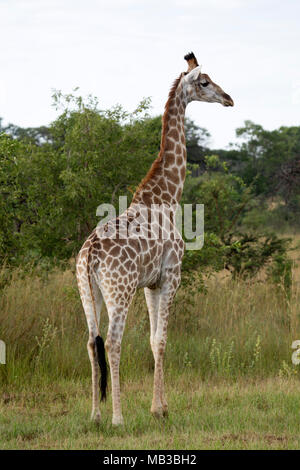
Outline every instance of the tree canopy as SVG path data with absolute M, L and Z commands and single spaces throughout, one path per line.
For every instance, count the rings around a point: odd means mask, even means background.
M 0 122 L 0 259 L 15 264 L 44 259 L 59 260 L 67 259 L 77 252 L 84 240 L 99 221 L 95 211 L 101 202 L 117 204 L 119 195 L 127 195 L 129 200 L 159 152 L 161 131 L 161 116 L 150 117 L 149 112 L 150 99 L 144 99 L 133 112 L 129 113 L 120 106 L 101 111 L 97 100 L 90 95 L 86 100 L 75 94 L 64 95 L 57 91 L 53 95 L 54 103 L 60 114 L 51 125 L 34 128 L 21 128 L 12 124 L 5 126 Z M 257 233 L 250 235 L 249 230 L 265 228 L 272 225 L 272 213 L 279 221 L 288 220 L 295 225 L 299 224 L 300 203 L 300 127 L 283 127 L 270 131 L 250 121 L 245 121 L 244 125 L 235 131 L 241 142 L 227 149 L 214 150 L 209 147 L 210 132 L 186 118 L 186 133 L 188 172 L 183 195 L 183 203 L 204 203 L 206 243 L 195 264 L 195 255 L 190 254 L 186 257 L 188 270 L 200 260 L 203 266 L 208 263 L 214 251 L 223 249 L 222 253 L 235 253 L 235 260 L 242 243 L 261 245 L 260 257 L 264 250 L 272 255 L 283 253 L 283 245 L 270 241 L 268 249 L 273 246 L 273 253 L 269 252 Z M 220 258 L 224 266 L 233 266 L 226 256 Z M 276 201 L 275 206 L 271 208 L 270 200 Z

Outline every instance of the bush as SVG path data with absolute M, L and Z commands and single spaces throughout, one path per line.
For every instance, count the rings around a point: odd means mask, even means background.
M 242 179 L 231 174 L 228 170 L 226 164 L 221 163 L 216 154 L 206 158 L 207 169 L 201 177 L 191 179 L 189 175 L 182 203 L 186 203 L 190 200 L 204 203 L 205 215 L 205 232 L 204 245 L 201 250 L 186 252 L 183 261 L 183 282 L 188 283 L 198 277 L 200 287 L 204 287 L 203 276 L 226 268 L 233 277 L 247 278 L 257 275 L 263 268 L 268 267 L 269 278 L 276 283 L 284 281 L 287 291 L 290 287 L 291 271 L 291 264 L 287 254 L 291 239 L 280 238 L 274 234 L 248 232 L 243 231 L 243 223 L 248 206 L 254 203 L 251 187 L 246 187 Z

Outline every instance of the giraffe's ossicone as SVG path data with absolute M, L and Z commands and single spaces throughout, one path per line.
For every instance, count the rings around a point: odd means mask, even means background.
M 123 423 L 120 398 L 119 368 L 122 338 L 128 310 L 136 289 L 143 286 L 150 319 L 150 341 L 155 363 L 153 398 L 151 412 L 158 417 L 167 414 L 168 408 L 164 392 L 163 367 L 163 359 L 167 338 L 167 327 L 169 311 L 180 282 L 181 263 L 185 245 L 175 226 L 175 212 L 181 197 L 186 173 L 186 150 L 184 128 L 184 117 L 187 104 L 192 101 L 218 102 L 225 106 L 233 106 L 233 100 L 201 70 L 193 53 L 184 56 L 188 63 L 188 71 L 180 75 L 171 88 L 162 121 L 162 131 L 160 152 L 148 173 L 139 186 L 128 209 L 116 219 L 96 228 L 83 245 L 77 257 L 76 270 L 79 290 L 89 329 L 88 351 L 91 363 L 93 399 L 92 418 L 99 421 L 100 417 L 98 385 L 98 360 L 101 371 L 101 390 L 103 399 L 106 393 L 106 368 L 104 347 L 100 332 L 100 315 L 103 299 L 106 305 L 109 318 L 108 332 L 105 344 L 110 366 L 112 391 L 113 415 L 112 421 L 115 425 Z

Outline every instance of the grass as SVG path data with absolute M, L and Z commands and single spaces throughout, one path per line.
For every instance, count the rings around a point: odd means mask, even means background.
M 150 414 L 153 374 L 153 360 L 149 343 L 149 321 L 142 291 L 136 296 L 129 312 L 122 346 L 121 375 L 124 428 L 114 429 L 111 425 L 111 401 L 102 407 L 103 421 L 99 428 L 89 420 L 91 408 L 90 366 L 86 349 L 87 329 L 75 281 L 73 266 L 64 270 L 24 272 L 20 270 L 9 272 L 4 268 L 0 274 L 0 283 L 3 287 L 0 302 L 0 338 L 7 344 L 7 365 L 0 365 L 0 449 L 7 449 L 198 449 L 273 449 L 298 448 L 300 437 L 300 366 L 293 365 L 291 359 L 293 341 L 300 338 L 300 271 L 294 265 L 291 296 L 287 298 L 282 290 L 261 280 L 244 281 L 227 279 L 220 275 L 208 279 L 208 294 L 199 293 L 194 286 L 180 289 L 171 312 L 165 364 L 166 387 L 170 411 L 169 419 L 157 421 Z M 101 329 L 105 336 L 107 325 L 107 314 L 102 312 Z M 299 254 L 299 250 L 293 254 L 296 259 Z M 9 274 L 11 282 L 5 282 Z
M 60 380 L 49 387 L 42 385 L 33 389 L 26 388 L 17 392 L 11 392 L 2 397 L 0 425 L 0 435 L 1 449 L 205 449 L 294 449 L 300 446 L 300 424 L 299 413 L 300 405 L 299 382 L 294 379 L 272 379 L 251 382 L 242 380 L 237 383 L 219 382 L 210 382 L 201 383 L 196 376 L 187 377 L 184 373 L 174 382 L 168 375 L 167 380 L 167 390 L 171 412 L 168 419 L 157 420 L 149 414 L 151 399 L 152 377 L 148 375 L 134 382 L 127 382 L 123 387 L 123 403 L 125 426 L 118 429 L 111 427 L 111 400 L 102 409 L 103 422 L 99 427 L 89 421 L 90 407 L 90 385 L 85 381 Z

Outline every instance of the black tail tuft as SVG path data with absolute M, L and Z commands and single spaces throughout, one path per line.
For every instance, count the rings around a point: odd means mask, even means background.
M 101 401 L 107 400 L 106 399 L 107 381 L 107 366 L 105 354 L 105 349 L 103 339 L 98 335 L 95 339 L 98 361 L 101 373 L 100 385 L 101 395 Z

